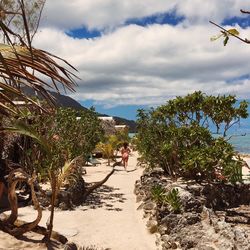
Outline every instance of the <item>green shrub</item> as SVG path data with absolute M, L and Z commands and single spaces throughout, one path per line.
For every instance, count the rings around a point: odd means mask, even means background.
M 172 190 L 167 193 L 165 197 L 165 201 L 168 205 L 170 210 L 171 211 L 175 213 L 180 213 L 181 211 L 182 205 L 181 200 L 179 194 L 179 192 L 177 188 L 173 188 Z
M 152 187 L 151 192 L 152 197 L 154 201 L 158 204 L 163 204 L 165 200 L 165 189 L 160 185 L 156 185 Z
M 48 172 L 47 169 L 62 169 L 66 161 L 70 161 L 77 157 L 81 156 L 84 163 L 97 144 L 102 138 L 104 134 L 100 124 L 100 121 L 97 117 L 94 112 L 87 110 L 79 111 L 68 108 L 57 108 L 54 113 L 39 115 L 29 116 L 24 120 L 28 123 L 29 128 L 36 132 L 49 143 L 50 155 L 45 152 L 40 144 L 33 140 L 29 140 L 29 148 L 25 150 L 24 154 L 25 158 L 22 164 L 27 168 L 34 169 L 41 174 L 41 178 L 45 178 L 44 174 Z M 28 167 L 24 165 L 28 163 Z
M 170 191 L 167 194 L 164 188 L 160 185 L 156 185 L 152 187 L 151 192 L 152 197 L 155 202 L 159 205 L 163 205 L 168 206 L 169 210 L 175 213 L 180 213 L 181 211 L 182 203 L 181 205 L 181 200 L 180 198 L 178 189 L 174 188 Z
M 243 118 L 248 116 L 247 109 L 248 103 L 242 100 L 237 107 L 236 98 L 233 96 L 208 96 L 200 92 L 195 92 L 184 97 L 178 97 L 155 109 L 146 110 L 139 110 L 137 123 L 138 125 L 137 142 L 137 148 L 141 155 L 151 167 L 160 166 L 166 174 L 172 177 L 182 177 L 199 180 L 216 180 L 218 171 L 228 181 L 235 183 L 242 180 L 240 170 L 242 163 L 240 159 L 236 159 L 236 154 L 233 148 L 226 139 L 226 135 L 229 129 Z M 220 133 L 217 138 L 213 137 L 210 128 L 212 124 L 216 128 L 216 133 Z

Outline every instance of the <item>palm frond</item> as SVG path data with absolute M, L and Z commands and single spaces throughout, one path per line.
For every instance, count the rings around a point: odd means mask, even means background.
M 27 24 L 27 13 L 25 13 L 24 1 L 19 1 L 21 13 L 19 13 L 22 17 L 27 44 L 21 36 L 15 32 L 2 21 L 4 20 L 0 20 L 0 28 L 7 41 L 8 44 L 0 43 L 0 92 L 3 92 L 5 98 L 0 98 L 1 107 L 6 110 L 11 110 L 9 105 L 13 108 L 15 108 L 13 101 L 16 98 L 27 101 L 31 101 L 25 94 L 23 91 L 23 87 L 28 86 L 47 100 L 52 104 L 54 103 L 54 99 L 51 95 L 48 90 L 54 90 L 59 92 L 61 86 L 64 90 L 74 91 L 74 89 L 77 85 L 75 81 L 76 77 L 71 71 L 76 69 L 65 60 L 48 52 L 42 50 L 36 49 L 31 46 L 31 37 L 29 33 L 29 28 Z M 13 39 L 16 37 L 19 41 L 21 45 L 14 44 Z M 68 69 L 62 66 L 61 62 L 67 65 Z M 36 104 L 34 100 L 32 104 Z M 5 14 L 8 15 L 7 11 Z
M 54 103 L 53 97 L 49 94 L 48 89 L 59 91 L 59 85 L 61 85 L 68 90 L 73 91 L 76 84 L 73 79 L 73 75 L 61 66 L 52 58 L 46 52 L 32 48 L 32 54 L 27 47 L 14 45 L 14 47 L 4 44 L 0 44 L 0 86 L 5 94 L 5 96 L 9 95 L 13 97 L 20 98 L 27 101 L 32 101 L 22 92 L 22 87 L 27 86 L 33 89 L 52 103 Z M 37 73 L 41 74 L 50 78 L 52 83 L 49 83 L 37 76 Z M 10 103 L 13 107 L 13 103 L 4 99 L 4 104 Z M 31 74 L 32 70 L 35 74 Z
M 28 136 L 36 140 L 43 148 L 46 152 L 46 153 L 50 154 L 50 152 L 51 152 L 49 143 L 46 139 L 41 136 L 33 129 L 29 126 L 25 124 L 26 123 L 20 121 L 16 121 L 11 127 L 2 127 L 0 128 L 0 132 L 3 131 L 14 133 L 16 133 Z

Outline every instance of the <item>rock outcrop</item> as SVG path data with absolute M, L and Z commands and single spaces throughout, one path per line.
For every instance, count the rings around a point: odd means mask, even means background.
M 246 250 L 250 250 L 250 185 L 243 184 L 235 185 L 216 183 L 198 183 L 181 179 L 174 181 L 169 178 L 165 177 L 161 169 L 153 169 L 155 170 L 145 171 L 141 179 L 136 182 L 135 187 L 135 193 L 137 197 L 137 202 L 141 202 L 138 209 L 144 209 L 144 216 L 148 218 L 147 228 L 152 233 L 158 232 L 159 236 L 156 243 L 161 246 L 163 250 L 168 249 L 185 249 L 216 250 L 214 249 L 226 250 L 233 249 Z M 181 213 L 173 213 L 166 204 L 162 204 L 155 202 L 152 196 L 152 188 L 156 185 L 160 185 L 167 192 L 174 188 L 178 190 L 178 194 L 181 201 Z

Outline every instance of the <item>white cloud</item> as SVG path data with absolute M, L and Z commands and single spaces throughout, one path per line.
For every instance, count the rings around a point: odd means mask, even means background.
M 225 18 L 231 16 L 242 16 L 240 9 L 248 9 L 249 5 L 248 1 L 244 0 L 161 0 L 102 0 L 70 0 L 65 1 L 59 0 L 46 1 L 46 4 L 42 21 L 43 26 L 58 28 L 62 30 L 68 30 L 85 26 L 91 29 L 103 29 L 112 28 L 124 23 L 127 19 L 134 18 L 139 18 L 166 12 L 171 12 L 174 8 L 178 15 L 186 16 L 187 23 L 197 23 L 206 22 L 210 19 L 217 21 L 221 21 Z
M 189 93 L 196 90 L 201 90 L 207 93 L 232 93 L 243 97 L 250 96 L 250 80 L 241 80 L 228 83 L 228 81 L 249 73 L 250 63 L 249 57 L 250 47 L 234 39 L 230 40 L 228 46 L 223 47 L 222 41 L 210 42 L 209 38 L 219 32 L 216 27 L 208 24 L 186 26 L 181 24 L 174 27 L 169 25 L 153 25 L 146 27 L 131 25 L 120 28 L 110 33 L 104 34 L 100 37 L 95 39 L 75 39 L 56 29 L 46 28 L 39 32 L 35 40 L 35 46 L 49 51 L 66 59 L 79 69 L 79 74 L 82 79 L 73 97 L 79 100 L 92 99 L 107 105 L 138 104 L 161 104 L 168 98 Z M 243 30 L 244 35 L 250 37 L 250 29 Z
M 201 0 L 184 0 L 179 2 L 177 9 L 177 13 L 180 15 L 184 15 L 187 18 L 188 22 L 195 23 L 207 22 L 211 19 L 215 21 L 220 22 L 227 18 L 234 16 L 244 16 L 240 11 L 240 9 L 249 9 L 249 3 L 244 0 L 211 0 L 207 1 Z
M 114 27 L 123 23 L 129 18 L 138 18 L 150 15 L 164 11 L 172 10 L 175 5 L 175 1 L 157 0 L 136 0 L 138 1 L 130 0 L 123 1 L 111 0 L 74 0 L 68 1 L 55 0 L 51 1 L 47 1 L 44 12 L 43 24 L 47 26 L 53 26 L 64 30 L 67 29 L 77 28 L 84 25 L 91 29 L 101 29 L 109 27 Z

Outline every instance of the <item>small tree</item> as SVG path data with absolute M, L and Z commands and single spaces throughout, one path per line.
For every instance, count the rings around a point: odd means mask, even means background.
M 113 160 L 115 156 L 115 152 L 118 148 L 121 143 L 122 143 L 117 136 L 118 135 L 108 135 L 110 136 L 105 136 L 102 142 L 99 143 L 96 147 L 96 149 L 101 151 L 103 155 L 104 158 L 107 158 L 108 162 L 108 166 L 110 166 L 111 160 Z
M 32 173 L 34 169 L 39 173 L 46 173 L 50 180 L 52 192 L 51 203 L 51 209 L 50 222 L 48 228 L 48 238 L 50 238 L 52 233 L 55 202 L 61 186 L 66 177 L 69 177 L 71 173 L 71 169 L 76 166 L 77 160 L 82 159 L 82 162 L 86 161 L 87 157 L 92 151 L 103 135 L 99 119 L 97 117 L 94 112 L 86 110 L 87 111 L 78 111 L 67 108 L 60 108 L 55 110 L 54 115 L 38 115 L 30 116 L 25 119 L 26 123 L 28 121 L 29 130 L 36 131 L 32 134 L 38 134 L 40 139 L 38 144 L 37 140 L 33 141 L 30 146 L 31 152 L 28 156 L 30 159 L 24 162 L 30 162 L 32 166 L 26 166 Z
M 144 159 L 153 167 L 158 165 L 164 169 L 165 173 L 173 177 L 183 176 L 188 178 L 203 179 L 209 179 L 211 180 L 216 178 L 216 171 L 225 174 L 228 179 L 234 182 L 241 179 L 240 171 L 241 167 L 241 160 L 234 160 L 235 153 L 232 146 L 226 140 L 226 136 L 229 129 L 243 118 L 248 117 L 247 108 L 247 102 L 243 101 L 236 105 L 236 98 L 233 96 L 208 96 L 200 92 L 195 92 L 184 97 L 178 97 L 155 109 L 149 111 L 139 110 L 138 115 L 138 122 L 137 146 Z M 222 134 L 217 138 L 213 137 L 210 130 L 213 125 L 216 129 L 216 132 Z

